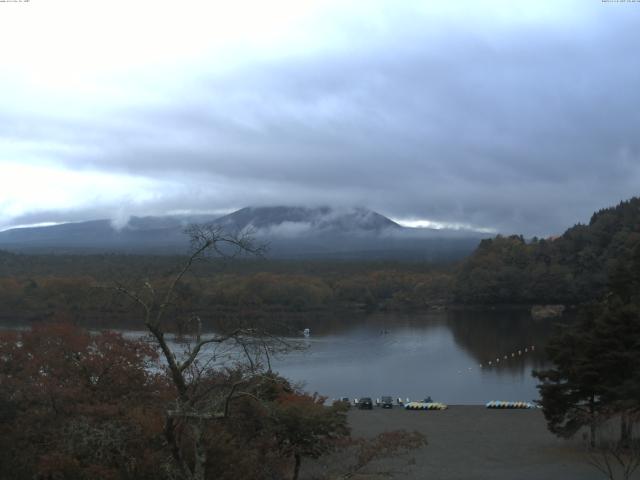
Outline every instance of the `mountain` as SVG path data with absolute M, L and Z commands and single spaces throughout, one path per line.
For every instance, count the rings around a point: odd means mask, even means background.
M 11 250 L 48 253 L 89 253 L 109 251 L 136 253 L 146 252 L 151 253 L 174 253 L 185 250 L 188 244 L 184 231 L 185 227 L 192 223 L 204 223 L 213 221 L 216 217 L 198 216 L 164 216 L 160 217 L 131 217 L 123 228 L 115 228 L 112 221 L 106 219 L 77 222 L 41 227 L 16 228 L 0 232 L 0 248 Z
M 44 227 L 22 228 L 0 232 L 0 248 L 13 251 L 84 253 L 112 251 L 134 253 L 184 253 L 188 247 L 188 239 L 183 230 L 189 223 L 212 223 L 231 233 L 250 232 L 257 242 L 268 244 L 268 256 L 280 258 L 389 259 L 445 261 L 460 258 L 471 253 L 483 235 L 476 233 L 405 228 L 379 213 L 363 208 L 299 207 L 275 206 L 271 207 L 247 207 L 219 218 L 203 216 L 132 217 L 124 227 L 116 229 L 109 220 L 97 220 Z
M 314 208 L 276 206 L 272 207 L 247 207 L 213 221 L 228 231 L 235 232 L 248 231 L 260 242 L 268 243 L 270 256 L 292 258 L 341 259 L 392 259 L 446 261 L 460 258 L 471 253 L 480 240 L 480 235 L 468 232 L 461 236 L 459 232 L 430 229 L 415 229 L 405 228 L 381 214 L 362 207 L 344 208 L 318 207 Z
M 252 230 L 259 231 L 278 236 L 298 236 L 306 234 L 341 234 L 382 233 L 389 229 L 397 231 L 403 229 L 400 225 L 384 216 L 375 212 L 362 207 L 349 209 L 333 209 L 329 207 L 319 207 L 315 208 L 277 206 L 273 207 L 247 207 L 215 220 L 214 223 L 221 225 L 227 230 L 232 231 Z

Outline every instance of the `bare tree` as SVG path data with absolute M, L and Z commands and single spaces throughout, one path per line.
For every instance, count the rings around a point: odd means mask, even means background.
M 640 466 L 640 446 L 637 441 L 629 444 L 626 448 L 616 441 L 602 442 L 597 448 L 588 448 L 588 463 L 595 468 L 604 474 L 608 480 L 615 480 L 619 479 L 628 480 Z
M 264 247 L 256 246 L 248 234 L 230 235 L 224 232 L 222 228 L 210 225 L 195 225 L 188 228 L 186 232 L 191 237 L 191 252 L 186 261 L 163 288 L 155 288 L 148 279 L 137 289 L 120 284 L 116 285 L 117 290 L 131 299 L 141 308 L 145 327 L 159 347 L 171 381 L 176 391 L 176 399 L 167 410 L 164 431 L 164 435 L 181 477 L 191 480 L 204 480 L 206 473 L 207 451 L 204 438 L 208 422 L 224 419 L 229 415 L 230 405 L 235 398 L 254 395 L 246 387 L 257 380 L 273 381 L 273 377 L 260 374 L 262 367 L 261 360 L 265 359 L 270 372 L 270 354 L 276 350 L 289 348 L 285 341 L 255 326 L 238 325 L 214 334 L 203 334 L 200 316 L 192 316 L 190 323 L 192 327 L 191 340 L 181 352 L 176 351 L 178 347 L 167 339 L 166 317 L 177 298 L 177 288 L 196 263 L 211 255 L 229 258 L 241 255 L 262 255 Z M 228 358 L 244 358 L 243 364 L 224 382 L 215 381 L 215 372 L 220 372 L 224 365 L 228 365 Z M 189 433 L 188 438 L 192 443 L 189 449 L 182 448 L 185 438 L 182 432 L 186 429 Z
M 590 441 L 587 447 L 587 462 L 592 466 L 605 475 L 608 480 L 628 480 L 640 466 L 640 440 L 633 436 L 633 427 L 638 423 L 638 413 L 624 412 L 619 428 L 615 428 L 616 421 L 620 416 L 617 412 L 608 416 L 607 420 L 602 422 L 599 429 L 599 440 L 594 446 Z

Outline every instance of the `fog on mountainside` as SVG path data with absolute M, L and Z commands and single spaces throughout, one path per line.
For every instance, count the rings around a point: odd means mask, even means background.
M 387 230 L 401 230 L 401 226 L 384 216 L 365 208 L 339 209 L 328 207 L 320 207 L 314 208 L 278 206 L 274 207 L 247 207 L 214 221 L 229 231 L 250 229 L 266 234 L 281 236 L 298 236 L 306 234 L 329 233 L 356 233 L 368 232 L 383 233 Z
M 116 229 L 110 220 L 98 220 L 43 227 L 13 229 L 0 233 L 0 247 L 13 251 L 86 253 L 110 251 L 137 253 L 181 253 L 187 250 L 190 241 L 184 231 L 186 226 L 193 223 L 209 223 L 220 226 L 228 233 L 248 233 L 260 243 L 268 244 L 268 256 L 279 258 L 360 258 L 373 259 L 378 258 L 441 261 L 455 260 L 469 254 L 485 235 L 475 231 L 466 231 L 406 228 L 380 214 L 362 207 L 338 209 L 327 207 L 247 207 L 222 217 L 198 216 L 131 217 L 126 225 Z

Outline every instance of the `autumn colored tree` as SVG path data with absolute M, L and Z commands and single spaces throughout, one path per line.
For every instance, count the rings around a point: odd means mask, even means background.
M 166 368 L 167 376 L 175 391 L 175 397 L 166 410 L 164 434 L 176 468 L 176 475 L 191 480 L 209 479 L 212 438 L 211 433 L 219 430 L 229 417 L 232 403 L 251 397 L 260 403 L 261 399 L 254 390 L 260 390 L 263 382 L 270 383 L 272 379 L 262 375 L 261 356 L 266 356 L 268 365 L 270 351 L 283 344 L 280 340 L 253 326 L 235 324 L 227 328 L 219 324 L 220 331 L 209 335 L 203 334 L 201 320 L 196 314 L 190 318 L 190 337 L 183 351 L 168 340 L 167 334 L 176 319 L 169 318 L 178 298 L 178 291 L 185 277 L 199 261 L 206 259 L 208 255 L 215 254 L 227 257 L 245 254 L 259 254 L 262 250 L 253 244 L 250 237 L 228 235 L 220 227 L 209 225 L 194 225 L 187 230 L 192 242 L 192 252 L 183 265 L 169 280 L 155 286 L 146 280 L 139 289 L 119 284 L 117 290 L 129 297 L 141 310 L 143 323 L 157 344 Z M 230 361 L 216 362 L 216 352 L 223 347 L 234 366 L 232 375 L 228 374 Z
M 456 302 L 471 304 L 561 303 L 566 304 L 579 304 L 601 298 L 608 293 L 615 276 L 621 281 L 616 285 L 630 289 L 634 286 L 629 280 L 634 278 L 637 286 L 637 268 L 640 251 L 640 197 L 634 197 L 617 205 L 594 213 L 587 225 L 578 224 L 566 230 L 562 235 L 547 239 L 533 239 L 527 242 L 522 236 L 498 237 L 482 241 L 474 253 L 460 265 L 457 272 L 454 292 Z
M 309 395 L 298 392 L 282 392 L 270 406 L 270 429 L 275 437 L 279 454 L 294 461 L 293 480 L 298 480 L 302 457 L 317 458 L 334 450 L 338 444 L 337 442 L 349 436 L 346 414 L 348 406 L 339 401 L 328 407 L 324 405 L 326 398 L 316 395 Z
M 0 438 L 2 459 L 0 478 L 13 479 L 41 477 L 84 479 L 95 478 L 152 478 L 162 458 L 162 400 L 166 393 L 166 382 L 149 368 L 157 357 L 156 350 L 142 341 L 127 340 L 117 333 L 105 332 L 93 335 L 86 331 L 68 324 L 36 325 L 25 331 L 1 332 L 0 337 Z
M 204 460 L 204 478 L 230 479 L 243 478 L 262 479 L 283 478 L 298 470 L 301 457 L 316 457 L 331 450 L 334 440 L 348 435 L 344 410 L 324 407 L 321 398 L 296 391 L 286 380 L 273 373 L 246 364 L 200 372 L 202 377 L 190 384 L 189 404 L 179 404 L 169 372 L 159 368 L 157 351 L 144 341 L 126 339 L 112 331 L 94 334 L 68 324 L 35 325 L 31 330 L 3 332 L 0 336 L 0 479 L 62 478 L 75 480 L 106 479 L 185 478 L 171 457 L 170 448 L 177 448 L 190 469 L 195 467 L 196 447 Z M 173 426 L 174 444 L 167 442 L 166 418 L 176 420 Z

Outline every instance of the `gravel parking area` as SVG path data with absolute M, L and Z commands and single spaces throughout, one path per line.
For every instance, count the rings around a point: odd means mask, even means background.
M 487 409 L 482 406 L 451 406 L 446 411 L 409 411 L 397 407 L 390 410 L 375 408 L 371 411 L 351 410 L 349 416 L 353 436 L 372 437 L 381 432 L 402 429 L 419 431 L 427 437 L 428 445 L 409 454 L 406 458 L 386 460 L 370 465 L 364 473 L 351 478 L 368 479 L 426 479 L 449 480 L 459 479 L 476 480 L 542 480 L 547 479 L 570 480 L 601 480 L 605 477 L 588 463 L 580 441 L 568 441 L 557 438 L 547 431 L 544 418 L 540 410 L 497 410 Z M 310 462 L 304 470 L 304 478 L 331 478 L 344 460 L 337 455 L 323 459 L 318 463 Z

